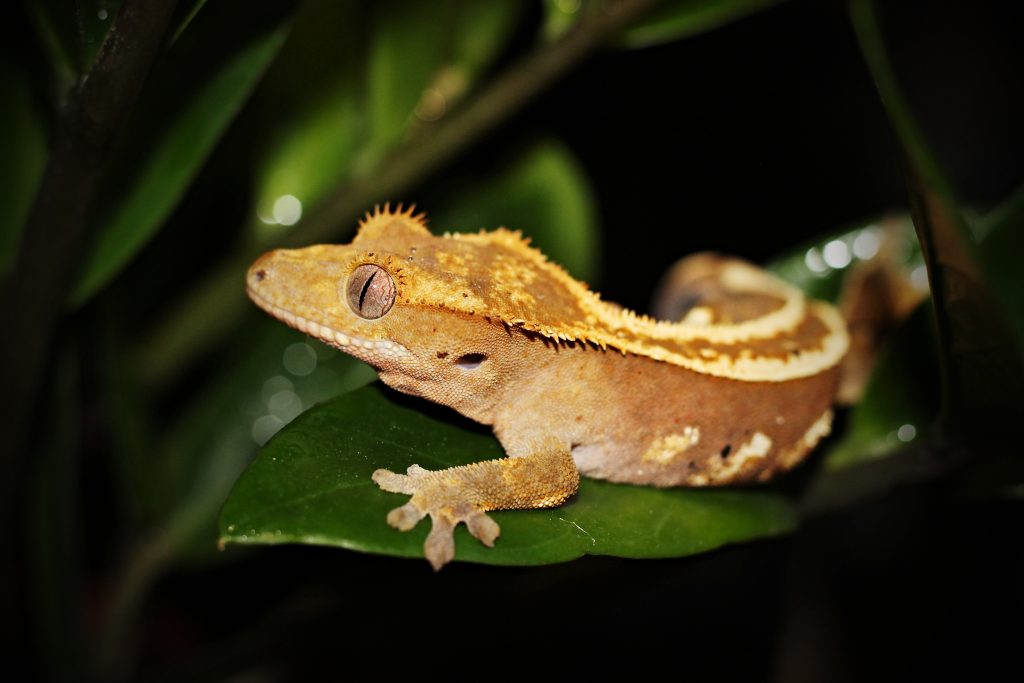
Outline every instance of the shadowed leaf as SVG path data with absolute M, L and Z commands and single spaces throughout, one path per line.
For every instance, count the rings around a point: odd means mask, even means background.
M 1024 187 L 1021 187 L 1002 205 L 978 221 L 976 233 L 979 241 L 978 254 L 993 292 L 1000 302 L 1015 332 L 1018 349 L 1024 349 L 1024 279 L 1021 275 L 1021 259 L 1024 252 Z
M 1003 431 L 1020 419 L 1024 374 L 1021 351 L 979 265 L 979 244 L 958 206 L 952 190 L 927 143 L 900 88 L 885 49 L 874 4 L 869 0 L 853 0 L 850 4 L 851 18 L 864 56 L 903 152 L 912 215 L 928 268 L 935 308 L 943 378 L 943 424 L 951 433 L 969 433 L 991 440 L 993 431 Z
M 370 381 L 375 376 L 368 366 L 269 319 L 259 318 L 247 333 L 247 351 L 225 366 L 203 394 L 183 411 L 182 418 L 160 446 L 160 461 L 147 487 L 150 513 L 166 531 L 176 553 L 185 553 L 194 558 L 206 558 L 214 551 L 216 513 L 242 469 L 251 461 L 259 446 L 306 408 Z
M 5 160 L 0 169 L 0 205 L 4 208 L 0 218 L 0 274 L 6 272 L 13 262 L 25 221 L 35 196 L 36 187 L 45 167 L 47 152 L 46 138 L 42 117 L 33 107 L 31 89 L 23 73 L 12 64 L 0 63 L 0 82 L 4 85 L 5 103 L 0 112 L 0 135 L 4 136 L 0 145 L 5 151 Z
M 159 230 L 179 201 L 283 42 L 287 32 L 286 25 L 277 24 L 254 36 L 216 65 L 207 65 L 208 76 L 200 83 L 194 84 L 185 97 L 187 101 L 170 121 L 156 130 L 146 142 L 148 153 L 129 169 L 120 169 L 128 185 L 115 195 L 96 232 L 96 237 L 87 252 L 81 273 L 72 291 L 71 300 L 76 305 L 85 302 L 116 275 Z
M 927 437 L 938 409 L 938 367 L 934 352 L 933 317 L 929 306 L 918 305 L 915 311 L 885 337 L 863 396 L 852 406 L 843 431 L 830 441 L 825 458 L 826 468 L 836 469 L 897 454 L 909 446 L 917 446 Z M 837 302 L 845 280 L 854 268 L 864 267 L 866 261 L 879 258 L 879 249 L 884 249 L 883 257 L 896 274 L 918 287 L 927 288 L 923 260 L 909 215 L 898 215 L 855 226 L 809 243 L 768 264 L 768 268 L 814 297 Z
M 681 39 L 712 30 L 748 15 L 779 3 L 783 0 L 671 0 L 660 5 L 623 33 L 620 43 L 623 47 L 642 48 Z

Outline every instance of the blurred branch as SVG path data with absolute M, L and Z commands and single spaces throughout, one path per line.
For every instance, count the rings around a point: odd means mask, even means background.
M 342 185 L 277 245 L 261 243 L 244 246 L 196 285 L 171 312 L 158 323 L 145 341 L 135 359 L 140 376 L 151 385 L 162 383 L 236 328 L 245 310 L 243 279 L 246 269 L 260 252 L 272 246 L 296 246 L 335 239 L 339 229 L 353 227 L 357 217 L 374 203 L 401 195 L 524 107 L 534 97 L 655 5 L 659 0 L 621 0 L 606 11 L 589 15 L 557 41 L 536 49 L 491 82 L 482 92 L 470 97 L 465 106 L 433 128 L 422 128 L 417 136 L 384 158 L 371 173 Z
M 117 573 L 117 588 L 95 639 L 94 662 L 95 670 L 101 680 L 126 680 L 136 665 L 135 658 L 138 653 L 137 636 L 132 629 L 138 616 L 138 610 L 148 595 L 154 580 L 160 574 L 170 555 L 170 544 L 166 536 L 156 533 L 140 542 L 132 548 L 133 555 L 125 562 L 124 571 Z
M 958 207 L 956 198 L 902 93 L 886 52 L 875 5 L 871 0 L 851 0 L 850 12 L 857 39 L 903 153 L 912 217 L 925 258 L 936 313 L 943 387 L 942 427 L 950 436 L 982 436 L 990 442 L 996 433 L 1008 431 L 1020 418 L 1019 396 L 1024 389 L 1024 370 L 1012 335 L 978 264 L 975 239 Z
M 3 307 L 6 330 L 0 384 L 11 398 L 0 413 L 0 432 L 7 441 L 3 450 L 4 486 L 0 496 L 9 510 L 16 500 L 15 487 L 20 486 L 24 453 L 31 419 L 46 378 L 49 358 L 85 218 L 93 197 L 97 181 L 111 147 L 138 94 L 160 46 L 175 4 L 174 0 L 125 0 L 91 68 L 80 80 L 61 113 L 53 135 L 50 155 L 27 221 L 17 260 L 3 290 Z

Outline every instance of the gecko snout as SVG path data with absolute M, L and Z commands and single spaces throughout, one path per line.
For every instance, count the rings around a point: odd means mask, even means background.
M 252 264 L 248 270 L 246 279 L 248 287 L 252 288 L 258 285 L 270 277 L 273 271 L 273 262 L 279 250 L 273 250 L 263 254 Z

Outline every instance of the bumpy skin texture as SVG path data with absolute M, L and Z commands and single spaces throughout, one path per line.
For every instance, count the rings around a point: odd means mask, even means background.
M 705 486 L 764 480 L 797 464 L 829 430 L 839 364 L 848 346 L 847 332 L 837 312 L 826 304 L 806 300 L 799 291 L 741 260 L 703 255 L 682 262 L 673 273 L 665 304 L 682 322 L 657 321 L 607 303 L 530 247 L 518 234 L 503 229 L 471 235 L 432 236 L 419 215 L 385 208 L 367 216 L 352 244 L 272 251 L 253 263 L 247 279 L 249 295 L 261 307 L 288 324 L 370 363 L 389 386 L 453 408 L 473 419 L 492 426 L 510 458 L 436 472 L 412 466 L 405 476 L 378 469 L 373 478 L 385 490 L 412 495 L 409 503 L 392 511 L 387 520 L 395 527 L 407 530 L 428 514 L 434 523 L 424 551 L 436 569 L 454 557 L 452 529 L 461 521 L 486 545 L 494 543 L 499 527 L 484 513 L 496 509 L 549 507 L 561 504 L 577 490 L 579 474 L 637 484 Z

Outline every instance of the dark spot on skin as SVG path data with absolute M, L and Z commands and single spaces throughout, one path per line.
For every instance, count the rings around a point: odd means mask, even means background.
M 800 356 L 801 354 L 801 350 L 799 349 L 794 349 L 791 353 L 795 356 Z
M 265 270 L 261 269 L 256 271 L 255 276 L 256 281 L 262 281 L 266 278 L 267 274 Z
M 487 358 L 486 354 L 476 353 L 470 353 L 459 357 L 455 362 L 459 366 L 467 370 L 477 369 Z
M 722 449 L 720 454 L 722 458 L 727 458 L 731 451 L 731 444 L 726 444 Z
M 575 417 L 575 421 L 579 422 L 582 421 L 583 417 L 582 415 L 578 415 Z
M 691 470 L 696 470 L 697 466 L 695 462 L 693 461 L 689 461 L 688 464 L 688 468 Z
M 438 359 L 443 359 L 447 357 L 448 356 L 448 352 L 438 351 L 436 354 Z
M 465 298 L 469 297 L 468 296 L 468 293 L 465 293 L 465 292 L 461 295 Z

